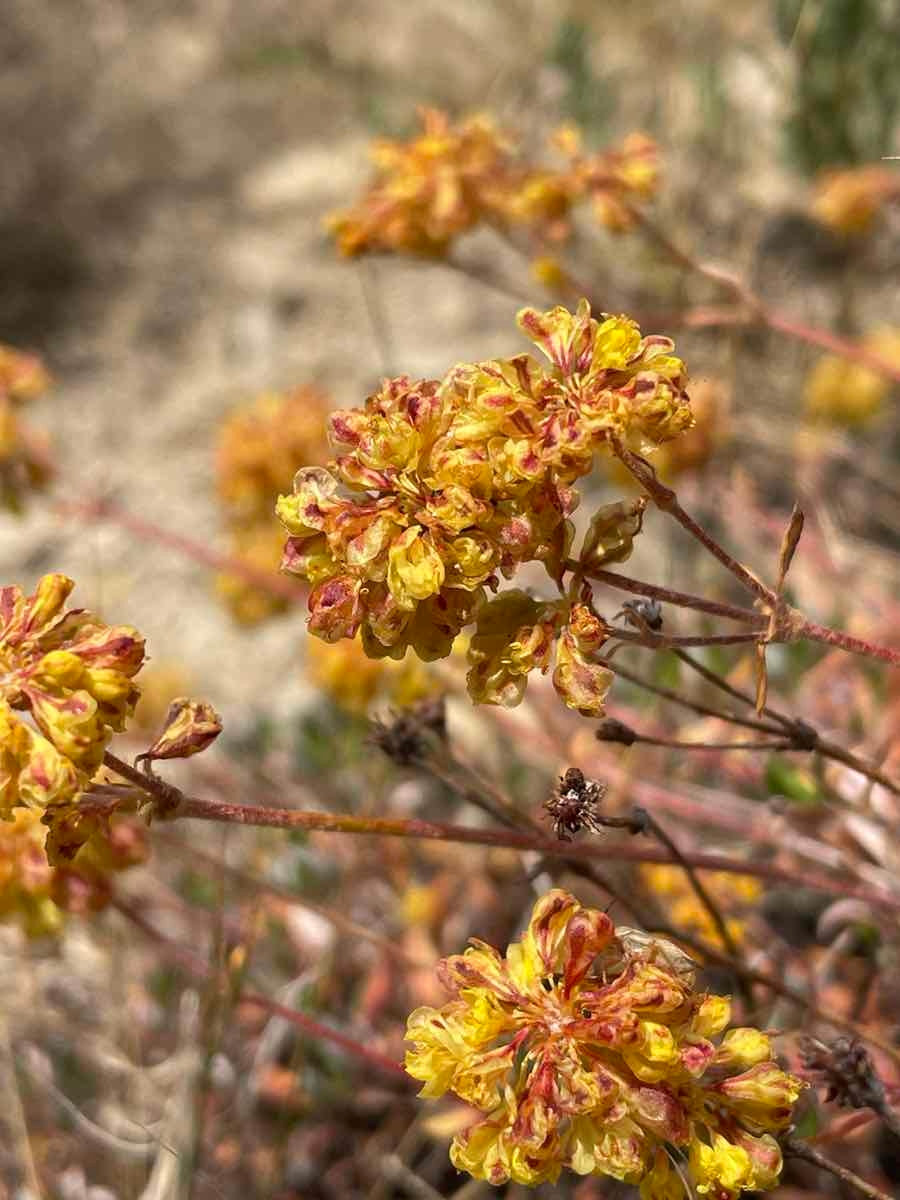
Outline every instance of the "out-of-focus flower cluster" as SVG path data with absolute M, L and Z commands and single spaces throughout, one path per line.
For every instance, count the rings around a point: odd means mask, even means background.
M 329 404 L 326 394 L 311 386 L 301 386 L 289 392 L 262 394 L 230 415 L 220 429 L 216 457 L 216 487 L 229 531 L 231 556 L 259 575 L 276 575 L 281 557 L 283 536 L 271 513 L 284 481 L 302 467 L 323 462 L 327 454 L 324 431 Z M 250 577 L 225 571 L 217 577 L 216 588 L 237 621 L 251 626 L 287 608 L 289 599 L 254 585 Z
M 708 910 L 699 900 L 683 870 L 677 866 L 666 864 L 644 864 L 640 869 L 640 875 L 648 891 L 664 905 L 669 920 L 673 926 L 700 937 L 712 945 L 724 949 L 715 923 Z M 742 944 L 746 933 L 746 924 L 742 917 L 762 894 L 762 885 L 758 879 L 748 876 L 739 876 L 712 871 L 704 876 L 704 884 L 723 915 L 729 932 L 736 944 Z
M 597 220 L 612 231 L 623 231 L 635 223 L 631 204 L 652 195 L 659 179 L 658 154 L 654 141 L 642 134 L 630 134 L 620 148 L 597 154 L 585 154 L 578 129 L 568 125 L 555 133 L 551 142 L 564 164 L 558 167 L 531 163 L 516 152 L 514 138 L 483 116 L 473 116 L 454 125 L 444 113 L 425 108 L 422 112 L 422 132 L 408 141 L 377 140 L 371 150 L 377 176 L 355 206 L 330 217 L 329 228 L 344 255 L 355 256 L 373 251 L 437 257 L 445 255 L 457 237 L 483 224 L 510 228 L 521 226 L 549 241 L 561 241 L 570 234 L 572 210 L 584 201 L 590 203 Z
M 521 699 L 530 670 L 549 671 L 555 657 L 554 683 L 567 704 L 587 714 L 600 714 L 611 675 L 590 659 L 606 639 L 606 625 L 592 610 L 589 591 L 561 586 L 573 537 L 572 513 L 579 499 L 572 485 L 591 470 L 596 451 L 616 438 L 645 452 L 681 433 L 692 423 L 683 367 L 667 337 L 643 337 L 635 322 L 623 315 L 593 319 L 585 301 L 574 314 L 561 307 L 543 313 L 523 309 L 518 324 L 550 361 L 544 366 L 528 355 L 456 366 L 441 380 L 388 379 L 363 408 L 335 412 L 329 434 L 340 455 L 329 467 L 298 471 L 293 495 L 280 498 L 277 511 L 289 534 L 282 566 L 310 583 L 310 632 L 330 642 L 359 635 L 368 656 L 402 658 L 409 646 L 425 662 L 447 656 L 459 632 L 476 622 L 470 646 L 469 691 L 476 700 L 514 705 Z M 641 522 L 634 503 L 598 513 L 581 554 L 595 563 L 626 558 Z M 529 562 L 541 563 L 559 587 L 561 598 L 544 603 L 514 589 L 487 602 L 485 594 Z
M 815 421 L 851 429 L 863 428 L 877 416 L 894 384 L 883 375 L 858 362 L 834 355 L 825 355 L 816 363 L 806 380 L 804 397 L 806 415 Z M 887 327 L 875 331 L 860 341 L 860 348 L 877 356 L 892 365 L 900 368 L 900 330 Z
M 812 201 L 812 213 L 822 224 L 842 235 L 850 237 L 862 235 L 869 231 L 886 203 L 893 199 L 900 199 L 900 179 L 896 170 L 877 164 L 824 172 L 817 182 Z
M 52 477 L 52 464 L 49 451 L 49 441 L 45 435 L 28 427 L 22 420 L 20 411 L 23 406 L 46 391 L 50 383 L 50 376 L 37 356 L 19 352 L 0 343 L 0 506 L 15 512 L 20 512 L 27 492 L 43 489 Z
M 441 692 L 440 682 L 419 659 L 408 655 L 402 662 L 387 658 L 375 659 L 367 656 L 358 640 L 344 640 L 334 643 L 328 643 L 316 638 L 308 638 L 306 645 L 306 676 L 311 683 L 322 691 L 340 708 L 349 713 L 364 715 L 373 703 L 382 702 L 389 706 L 404 709 Z
M 50 864 L 47 851 L 48 829 L 37 810 L 17 809 L 10 820 L 0 821 L 0 920 L 18 920 L 29 937 L 53 934 L 62 927 L 65 912 L 84 915 L 99 911 L 108 904 L 112 893 L 110 874 L 144 862 L 148 854 L 146 831 L 138 821 L 123 819 L 97 825 L 73 861 Z
M 13 810 L 21 807 L 42 811 L 52 828 L 48 849 L 52 858 L 67 855 L 86 839 L 74 834 L 73 803 L 98 770 L 112 733 L 123 730 L 140 693 L 133 680 L 144 660 L 144 642 L 138 631 L 128 626 L 108 626 L 86 610 L 63 607 L 75 584 L 63 574 L 44 575 L 32 596 L 26 597 L 17 586 L 0 588 L 0 820 L 13 817 Z
M 729 999 L 696 991 L 691 961 L 674 945 L 614 925 L 607 913 L 585 908 L 570 894 L 554 889 L 537 902 L 523 939 L 508 946 L 505 956 L 474 938 L 470 950 L 442 961 L 438 974 L 453 998 L 441 1008 L 420 1007 L 408 1018 L 406 1071 L 425 1083 L 421 1095 L 434 1099 L 450 1091 L 482 1112 L 482 1118 L 454 1138 L 449 1156 L 457 1168 L 498 1186 L 509 1180 L 526 1185 L 554 1182 L 565 1167 L 581 1175 L 604 1175 L 640 1186 L 641 1200 L 681 1200 L 688 1178 L 697 1194 L 723 1200 L 777 1186 L 783 1159 L 774 1135 L 786 1129 L 804 1082 L 778 1067 L 769 1036 L 751 1027 L 726 1030 L 730 1017 Z

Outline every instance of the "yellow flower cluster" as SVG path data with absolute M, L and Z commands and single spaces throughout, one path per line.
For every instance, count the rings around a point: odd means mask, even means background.
M 21 511 L 23 496 L 30 490 L 39 490 L 50 481 L 52 470 L 47 437 L 25 426 L 18 411 L 27 403 L 42 394 L 49 387 L 50 377 L 37 357 L 15 351 L 10 347 L 0 344 L 0 505 L 14 512 Z
M 824 172 L 817 182 L 812 201 L 812 213 L 822 224 L 845 236 L 857 236 L 868 232 L 885 204 L 891 199 L 900 199 L 900 178 L 895 170 L 879 165 L 868 165 L 860 167 Z
M 63 608 L 75 583 L 61 574 L 44 575 L 30 598 L 14 585 L 0 589 L 0 819 L 11 818 L 14 808 L 52 809 L 52 819 L 63 819 L 99 767 L 112 732 L 122 731 L 140 693 L 133 681 L 144 660 L 144 641 L 134 628 L 107 625 L 85 610 Z
M 684 388 L 685 370 L 666 337 L 643 337 L 635 322 L 621 315 L 593 319 L 586 301 L 574 314 L 561 307 L 542 313 L 526 309 L 519 314 L 519 326 L 550 360 L 544 366 L 528 355 L 456 366 L 441 380 L 388 379 L 363 408 L 332 413 L 330 437 L 341 453 L 329 468 L 309 468 L 296 473 L 293 495 L 280 498 L 277 511 L 289 534 L 283 567 L 310 582 L 310 632 L 330 642 L 359 635 L 368 656 L 402 658 L 409 646 L 425 662 L 447 656 L 459 631 L 478 619 L 470 651 L 470 691 L 477 700 L 510 705 L 520 700 L 529 670 L 547 670 L 556 649 L 554 681 L 567 704 L 583 712 L 600 713 L 609 673 L 589 660 L 604 640 L 605 624 L 591 611 L 589 595 L 569 595 L 545 605 L 517 591 L 485 603 L 485 592 L 529 562 L 541 562 L 554 582 L 561 584 L 574 530 L 569 518 L 579 498 L 571 485 L 591 469 L 595 453 L 613 437 L 645 450 L 678 435 L 692 423 Z
M 216 488 L 229 530 L 231 555 L 261 575 L 277 572 L 284 538 L 272 516 L 272 509 L 283 483 L 301 467 L 322 462 L 327 454 L 323 429 L 329 405 L 326 395 L 312 386 L 302 386 L 286 393 L 264 393 L 229 416 L 220 429 L 216 455 Z M 217 577 L 216 589 L 237 621 L 247 625 L 254 625 L 287 608 L 288 598 L 255 586 L 246 576 L 224 572 Z
M 505 956 L 477 939 L 465 953 L 442 960 L 438 974 L 453 998 L 441 1008 L 419 1007 L 408 1019 L 406 1070 L 425 1085 L 420 1094 L 433 1099 L 450 1091 L 482 1112 L 482 1117 L 453 1140 L 449 1157 L 457 1168 L 497 1186 L 510 1180 L 529 1186 L 556 1181 L 564 1167 L 582 1175 L 604 1175 L 639 1186 L 642 1200 L 682 1200 L 688 1178 L 697 1194 L 716 1200 L 733 1200 L 743 1192 L 772 1189 L 778 1182 L 783 1156 L 773 1135 L 787 1128 L 803 1082 L 778 1067 L 769 1036 L 751 1027 L 726 1030 L 730 1017 L 729 999 L 695 991 L 692 964 L 676 946 L 614 925 L 606 913 L 582 907 L 572 895 L 556 889 L 538 900 L 522 940 L 509 945 Z
M 861 364 L 836 355 L 827 355 L 820 358 L 806 379 L 804 400 L 806 415 L 815 421 L 852 429 L 862 428 L 869 424 L 879 413 L 893 385 L 885 376 Z M 882 328 L 865 337 L 860 343 L 861 348 L 900 368 L 900 330 L 893 328 Z
M 48 830 L 37 810 L 17 809 L 10 820 L 0 821 L 0 920 L 18 920 L 29 938 L 53 934 L 60 929 L 66 912 L 84 915 L 98 911 L 108 904 L 112 891 L 109 875 L 145 861 L 148 851 L 145 829 L 136 821 L 123 821 L 98 825 L 73 861 L 51 865 L 47 852 Z
M 653 194 L 658 180 L 658 153 L 654 142 L 643 134 L 631 134 L 619 149 L 592 155 L 583 153 L 579 131 L 570 125 L 556 132 L 552 141 L 567 161 L 559 169 L 525 161 L 514 152 L 514 139 L 481 115 L 453 124 L 443 112 L 423 109 L 421 134 L 405 142 L 378 140 L 371 149 L 377 176 L 357 205 L 330 217 L 328 227 L 343 254 L 354 257 L 367 252 L 390 252 L 433 257 L 445 256 L 455 238 L 481 224 L 509 227 L 522 225 L 550 240 L 561 240 L 569 234 L 572 209 L 588 200 L 598 221 L 615 232 L 630 228 L 635 218 L 629 204 Z
M 306 643 L 306 674 L 311 683 L 329 696 L 339 708 L 353 714 L 365 714 L 376 700 L 401 708 L 407 708 L 428 697 L 439 694 L 441 689 L 437 679 L 429 674 L 428 668 L 416 658 L 407 658 L 401 662 L 386 658 L 374 659 L 367 656 L 358 640 L 343 640 L 333 644 L 311 637 Z
M 650 893 L 664 905 L 670 924 L 677 928 L 699 936 L 713 946 L 722 946 L 719 933 L 706 907 L 700 903 L 683 869 L 670 864 L 643 864 L 640 869 L 641 878 Z M 756 878 L 716 872 L 704 873 L 704 882 L 713 899 L 724 915 L 729 932 L 737 944 L 742 943 L 745 933 L 745 924 L 738 914 L 747 910 L 762 894 L 762 883 Z

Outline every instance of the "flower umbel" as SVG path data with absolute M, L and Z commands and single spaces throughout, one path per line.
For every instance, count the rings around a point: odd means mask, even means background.
M 20 411 L 24 405 L 42 394 L 50 386 L 50 377 L 39 358 L 0 344 L 0 505 L 18 513 L 22 508 L 24 496 L 28 491 L 39 490 L 46 486 L 53 474 L 48 440 L 45 435 L 30 428 L 21 420 Z
M 16 807 L 61 809 L 70 804 L 96 772 L 112 734 L 123 730 L 140 693 L 133 680 L 144 660 L 144 639 L 130 626 L 108 626 L 86 610 L 63 608 L 75 584 L 64 575 L 53 574 L 42 577 L 33 596 L 26 597 L 17 586 L 0 588 L 0 818 L 9 818 Z
M 356 205 L 333 215 L 327 223 L 341 253 L 349 257 L 381 252 L 430 257 L 446 256 L 457 238 L 482 224 L 509 229 L 525 226 L 530 234 L 553 244 L 572 235 L 572 210 L 581 203 L 590 202 L 597 220 L 613 232 L 629 230 L 636 220 L 631 205 L 645 200 L 655 192 L 659 174 L 657 146 L 647 135 L 631 133 L 619 147 L 598 153 L 584 153 L 580 131 L 571 124 L 557 131 L 550 141 L 565 161 L 562 165 L 547 165 L 524 157 L 517 149 L 516 139 L 480 114 L 453 124 L 445 113 L 428 108 L 421 110 L 422 132 L 406 141 L 377 140 L 371 150 L 376 176 Z
M 325 461 L 326 453 L 324 427 L 328 406 L 327 395 L 312 386 L 301 386 L 288 392 L 265 392 L 229 415 L 220 428 L 216 453 L 216 489 L 229 531 L 231 556 L 260 576 L 276 573 L 280 562 L 283 538 L 271 511 L 284 481 L 300 468 Z M 251 578 L 232 571 L 218 574 L 215 587 L 238 623 L 253 626 L 289 608 L 289 598 L 255 585 Z
M 553 890 L 537 901 L 523 939 L 510 945 L 505 956 L 475 938 L 466 953 L 443 960 L 438 972 L 452 999 L 440 1009 L 420 1008 L 408 1020 L 406 1070 L 425 1084 L 420 1095 L 435 1098 L 449 1091 L 480 1110 L 483 1117 L 454 1139 L 449 1156 L 459 1169 L 498 1185 L 510 1180 L 529 1185 L 555 1181 L 565 1167 L 579 1174 L 605 1175 L 640 1186 L 642 1200 L 679 1196 L 679 1171 L 692 1180 L 697 1194 L 724 1200 L 777 1185 L 782 1155 L 773 1134 L 786 1129 L 803 1082 L 777 1067 L 769 1038 L 755 1029 L 733 1029 L 720 1039 L 730 1017 L 729 999 L 695 991 L 691 967 L 683 952 L 666 942 L 615 928 L 608 914 L 584 907 L 567 891 Z
M 440 380 L 391 379 L 360 408 L 336 412 L 331 417 L 331 439 L 340 454 L 327 468 L 306 468 L 296 475 L 293 495 L 280 498 L 277 511 L 289 534 L 282 567 L 311 584 L 309 631 L 328 642 L 359 636 L 368 656 L 402 658 L 409 646 L 425 662 L 447 656 L 459 631 L 477 620 L 470 652 L 469 690 L 475 700 L 508 705 L 520 702 L 531 670 L 552 671 L 554 684 L 567 705 L 591 716 L 600 716 L 612 675 L 592 658 L 607 636 L 606 627 L 591 607 L 589 591 L 561 587 L 574 530 L 569 518 L 579 500 L 573 484 L 590 471 L 596 453 L 616 439 L 646 451 L 690 426 L 683 367 L 667 338 L 644 336 L 629 317 L 592 318 L 586 301 L 575 312 L 523 310 L 518 323 L 550 360 L 544 366 L 528 355 L 459 365 Z M 623 561 L 640 531 L 643 502 L 613 505 L 591 534 L 590 561 Z M 522 590 L 503 593 L 486 605 L 485 594 L 529 562 L 541 563 L 561 594 L 559 599 L 540 603 Z
M 0 821 L 0 919 L 18 921 L 29 938 L 56 933 L 61 928 L 65 912 L 83 915 L 100 910 L 108 904 L 112 891 L 109 875 L 143 862 L 148 852 L 145 827 L 137 821 L 120 820 L 98 822 L 81 848 L 75 861 L 50 865 L 46 844 L 52 836 L 36 810 L 18 809 L 9 820 Z

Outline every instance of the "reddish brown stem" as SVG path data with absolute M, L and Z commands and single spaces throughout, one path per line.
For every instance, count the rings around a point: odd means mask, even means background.
M 241 991 L 237 998 L 240 1003 L 257 1007 L 298 1027 L 311 1036 L 338 1046 L 352 1056 L 407 1083 L 411 1082 L 400 1064 L 365 1045 L 297 1010 L 289 1008 L 254 992 Z M 189 950 L 175 943 L 155 927 L 136 907 L 120 896 L 114 896 L 113 905 L 123 916 L 164 949 L 168 956 L 197 978 L 210 979 L 213 975 L 207 964 Z
M 794 1137 L 783 1137 L 782 1146 L 788 1155 L 801 1159 L 831 1174 L 845 1185 L 870 1200 L 892 1200 L 887 1194 L 864 1180 L 848 1169 L 834 1162 L 806 1143 Z
M 747 645 L 757 642 L 763 631 L 731 634 L 695 635 L 673 635 L 657 634 L 649 630 L 637 632 L 610 625 L 608 635 L 622 641 L 654 648 L 683 647 L 696 647 L 716 645 Z
M 829 331 L 817 329 L 795 319 L 764 308 L 759 312 L 763 322 L 772 329 L 807 343 L 814 345 L 857 363 L 895 381 L 900 383 L 900 367 L 875 354 L 854 342 L 834 334 Z
M 642 486 L 660 509 L 668 513 L 676 520 L 738 579 L 742 585 L 767 604 L 773 604 L 776 599 L 775 593 L 767 587 L 729 553 L 701 526 L 682 508 L 674 491 L 659 480 L 650 464 L 631 452 L 617 440 L 613 439 L 611 445 L 615 454 Z
M 802 638 L 840 648 L 848 652 L 882 660 L 894 666 L 900 666 L 900 651 L 861 639 L 834 629 L 804 619 L 797 629 L 797 635 Z
M 214 570 L 228 573 L 241 578 L 253 586 L 294 603 L 303 603 L 305 593 L 301 588 L 279 574 L 258 569 L 238 558 L 218 551 L 205 543 L 163 527 L 127 511 L 110 502 L 99 498 L 84 502 L 62 501 L 57 504 L 58 511 L 65 516 L 85 518 L 94 521 L 107 521 L 133 533 L 140 539 L 168 547 L 190 559 Z
M 819 329 L 770 309 L 761 297 L 752 290 L 744 280 L 734 273 L 703 262 L 692 253 L 678 244 L 639 207 L 627 206 L 632 217 L 659 246 L 669 258 L 684 270 L 703 276 L 732 295 L 740 307 L 735 310 L 698 309 L 682 314 L 681 323 L 697 327 L 719 324 L 762 324 L 789 337 L 824 349 L 867 367 L 895 381 L 900 382 L 900 367 L 854 342 L 828 331 Z
M 264 827 L 435 840 L 537 852 L 547 857 L 594 861 L 611 860 L 668 864 L 676 861 L 666 850 L 630 843 L 586 842 L 571 844 L 510 830 L 480 829 L 413 818 L 372 817 L 301 810 L 269 809 L 256 806 L 204 800 L 185 796 L 176 814 L 180 817 Z M 735 859 L 723 854 L 693 851 L 683 854 L 693 868 L 722 871 L 817 889 L 828 894 L 859 899 L 887 911 L 900 912 L 900 896 L 854 882 L 829 879 L 821 875 L 782 867 L 772 863 Z
M 680 607 L 684 607 L 733 620 L 762 625 L 764 620 L 758 612 L 723 602 L 713 601 L 657 585 L 651 584 L 599 568 L 584 568 L 572 559 L 570 569 L 580 569 L 586 577 L 624 591 L 653 598 Z

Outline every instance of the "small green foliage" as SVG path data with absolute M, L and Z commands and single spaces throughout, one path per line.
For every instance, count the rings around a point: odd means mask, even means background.
M 877 160 L 888 151 L 900 107 L 900 42 L 897 6 L 874 0 L 819 0 L 818 4 L 798 0 L 775 0 L 773 16 L 779 36 L 794 58 L 793 94 L 784 132 L 788 155 L 803 170 L 810 173 L 830 164 L 851 164 Z
M 804 806 L 812 806 L 820 803 L 820 793 L 817 783 L 809 771 L 794 765 L 784 758 L 776 755 L 768 760 L 765 773 L 765 783 L 770 795 L 779 795 Z
M 593 132 L 604 131 L 615 108 L 615 99 L 607 79 L 597 74 L 591 64 L 589 32 L 582 22 L 567 17 L 559 22 L 549 57 L 551 64 L 559 69 L 566 81 L 566 92 L 563 105 L 566 115 Z

